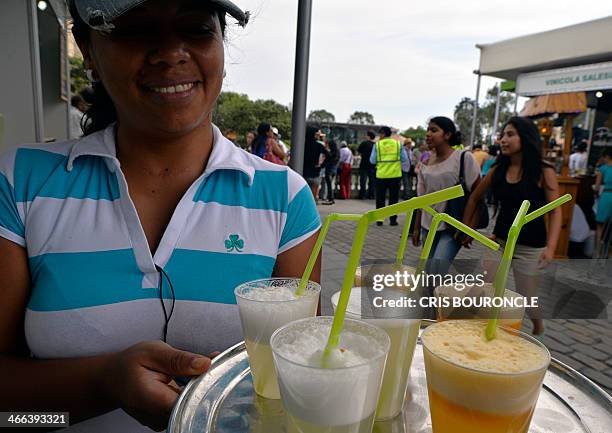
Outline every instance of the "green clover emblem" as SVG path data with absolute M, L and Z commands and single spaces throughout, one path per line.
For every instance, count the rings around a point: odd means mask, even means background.
M 230 252 L 236 250 L 237 252 L 241 252 L 244 247 L 244 242 L 241 238 L 240 240 L 238 234 L 230 234 L 228 239 L 224 241 L 225 247 L 229 253 Z

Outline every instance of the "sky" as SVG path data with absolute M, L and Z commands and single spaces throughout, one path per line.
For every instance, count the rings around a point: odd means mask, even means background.
M 424 124 L 428 118 L 435 115 L 452 116 L 454 107 L 463 96 L 475 97 L 477 76 L 472 73 L 478 67 L 479 50 L 474 46 L 478 43 L 489 43 L 587 21 L 612 15 L 612 0 L 379 0 L 313 0 L 307 112 L 324 108 L 334 114 L 337 122 L 345 122 L 354 111 L 366 111 L 372 114 L 377 124 L 386 124 L 401 129 Z M 226 46 L 226 76 L 223 90 L 247 94 L 252 99 L 272 99 L 289 106 L 292 100 L 298 0 L 233 0 L 237 5 L 253 15 L 245 30 L 234 24 L 229 31 Z M 484 77 L 482 81 L 481 99 L 486 90 L 500 80 Z

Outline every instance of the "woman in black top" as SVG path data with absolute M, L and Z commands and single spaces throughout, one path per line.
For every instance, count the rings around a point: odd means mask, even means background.
M 474 228 L 477 223 L 477 204 L 491 188 L 494 200 L 499 210 L 492 237 L 504 246 L 510 228 L 523 200 L 530 200 L 530 210 L 534 210 L 559 197 L 559 188 L 554 168 L 541 159 L 541 142 L 538 129 L 531 120 L 519 117 L 512 117 L 504 126 L 500 144 L 501 153 L 487 174 L 470 196 L 464 214 L 464 222 Z M 561 210 L 557 208 L 551 213 L 547 232 L 544 218 L 539 218 L 525 225 L 520 233 L 513 260 L 515 266 L 513 267 L 517 289 L 526 296 L 534 296 L 537 288 L 537 269 L 543 268 L 552 260 L 558 241 L 561 225 Z M 534 327 L 533 333 L 538 336 L 544 332 L 542 319 L 534 315 L 532 319 Z M 466 239 L 463 245 L 468 246 L 472 239 Z

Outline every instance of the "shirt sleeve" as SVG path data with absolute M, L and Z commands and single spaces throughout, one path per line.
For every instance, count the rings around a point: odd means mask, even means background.
M 13 176 L 16 151 L 14 150 L 6 154 L 0 156 L 0 236 L 25 247 L 25 226 L 18 210 L 18 204 L 15 192 L 15 188 Z
M 470 192 L 474 183 L 480 176 L 480 169 L 473 155 L 468 151 L 466 150 L 464 160 L 464 173 L 466 186 Z
M 278 252 L 280 254 L 292 248 L 312 236 L 321 226 L 320 219 L 311 190 L 306 183 L 303 178 L 293 171 L 289 169 L 288 174 L 289 200 L 285 222 L 282 231 Z

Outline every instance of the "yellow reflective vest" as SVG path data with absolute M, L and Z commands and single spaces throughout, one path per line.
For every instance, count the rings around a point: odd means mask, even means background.
M 389 138 L 379 140 L 376 144 L 376 177 L 381 179 L 392 178 L 402 178 L 401 163 L 401 144 L 396 140 Z

